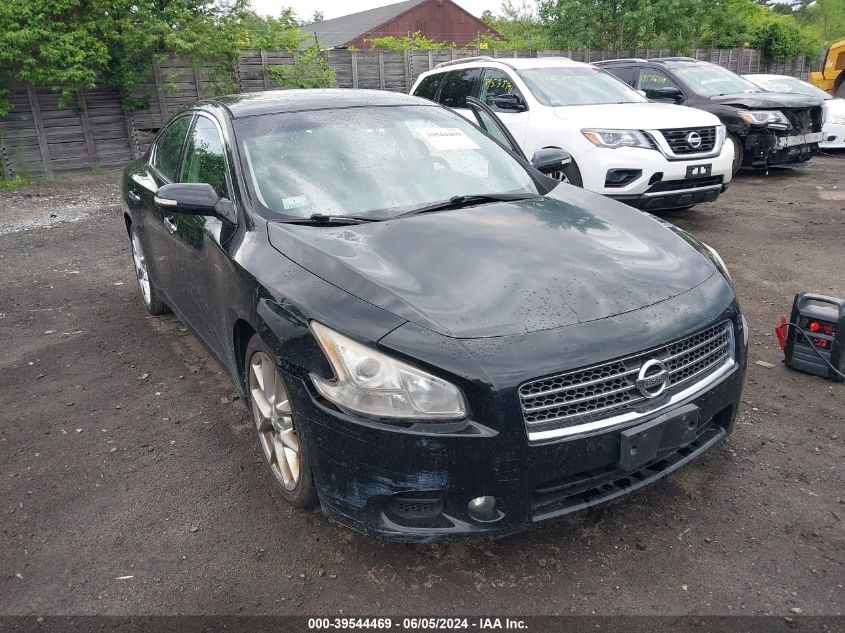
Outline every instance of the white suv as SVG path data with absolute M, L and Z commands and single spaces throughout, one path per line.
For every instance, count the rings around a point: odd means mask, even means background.
M 466 97 L 475 97 L 494 110 L 529 157 L 541 148 L 562 148 L 574 159 L 557 176 L 562 180 L 646 210 L 687 208 L 701 202 L 713 201 L 725 190 L 732 176 L 733 145 L 725 142 L 725 129 L 716 116 L 698 109 L 650 101 L 623 82 L 597 67 L 563 58 L 505 59 L 475 57 L 443 63 L 419 76 L 410 93 L 451 107 L 473 120 L 466 103 Z

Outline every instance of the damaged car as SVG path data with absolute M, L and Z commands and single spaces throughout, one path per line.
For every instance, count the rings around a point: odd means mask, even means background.
M 727 128 L 727 138 L 734 146 L 734 174 L 743 166 L 758 168 L 806 162 L 819 153 L 819 145 L 824 139 L 822 128 L 824 117 L 821 99 L 794 93 L 774 93 L 766 91 L 731 71 L 715 64 L 685 57 L 649 59 L 628 59 L 599 62 L 595 64 L 645 93 L 650 100 L 679 104 L 704 110 L 716 115 Z
M 542 150 L 528 162 L 492 112 L 475 103 L 476 126 L 451 110 L 422 99 L 384 91 L 292 90 L 239 95 L 201 102 L 173 116 L 144 156 L 126 168 L 122 183 L 124 218 L 143 303 L 152 315 L 172 310 L 226 370 L 249 409 L 260 450 L 280 494 L 295 507 L 316 506 L 350 528 L 392 539 L 414 541 L 504 536 L 570 513 L 615 500 L 651 484 L 703 455 L 732 431 L 738 413 L 749 335 L 724 262 L 715 251 L 676 227 L 620 203 L 544 176 L 567 163 L 562 150 Z

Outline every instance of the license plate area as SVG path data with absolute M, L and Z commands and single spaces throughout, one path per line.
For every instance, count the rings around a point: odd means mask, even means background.
M 782 149 L 795 146 L 821 142 L 824 138 L 824 133 L 819 132 L 777 138 L 777 149 Z
M 687 445 L 695 439 L 699 421 L 699 408 L 693 404 L 689 404 L 646 422 L 621 432 L 619 468 L 627 472 L 633 472 L 662 455 Z
M 686 167 L 686 174 L 685 178 L 689 179 L 692 178 L 702 178 L 711 176 L 712 172 L 712 164 L 700 164 L 698 165 L 691 165 Z

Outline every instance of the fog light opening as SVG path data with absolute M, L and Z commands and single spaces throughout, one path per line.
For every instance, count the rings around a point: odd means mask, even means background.
M 498 509 L 496 499 L 492 496 L 480 496 L 470 500 L 467 506 L 468 512 L 472 519 L 479 522 L 488 523 L 497 521 L 505 515 Z

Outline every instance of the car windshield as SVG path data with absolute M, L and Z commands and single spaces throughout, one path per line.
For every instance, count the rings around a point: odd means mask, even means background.
M 748 78 L 756 84 L 768 91 L 784 93 L 792 93 L 805 95 L 826 100 L 834 98 L 825 91 L 799 79 L 791 77 L 771 76 L 752 76 Z
M 485 196 L 523 194 L 527 197 L 539 195 L 537 187 L 526 169 L 499 145 L 460 116 L 435 105 L 363 107 L 319 110 L 253 116 L 235 120 L 236 133 L 250 189 L 260 211 L 268 219 L 308 218 L 315 215 L 384 219 L 458 196 Z
M 517 72 L 538 101 L 547 106 L 566 106 L 645 102 L 647 99 L 623 82 L 609 74 L 596 68 L 583 66 L 556 67 L 525 69 Z
M 683 63 L 670 66 L 675 74 L 696 94 L 707 97 L 731 94 L 761 92 L 761 88 L 751 82 L 732 72 L 715 64 L 703 63 Z

